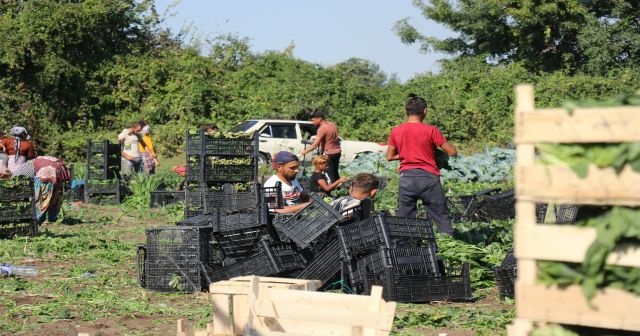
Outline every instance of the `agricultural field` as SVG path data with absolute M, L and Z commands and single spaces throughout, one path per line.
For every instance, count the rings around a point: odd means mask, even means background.
M 136 253 L 137 244 L 145 242 L 145 228 L 172 225 L 182 217 L 182 205 L 176 205 L 155 209 L 148 209 L 148 192 L 171 179 L 161 173 L 153 177 L 136 177 L 130 187 L 133 193 L 120 206 L 77 204 L 65 203 L 64 216 L 57 222 L 41 227 L 41 234 L 36 237 L 20 237 L 0 242 L 0 261 L 18 265 L 36 265 L 40 272 L 36 278 L 0 277 L 0 335 L 65 335 L 69 327 L 89 332 L 93 335 L 174 335 L 177 318 L 185 318 L 200 328 L 211 320 L 213 314 L 207 294 L 161 293 L 146 290 L 137 286 Z M 394 335 L 436 335 L 445 331 L 449 335 L 505 335 L 505 326 L 516 316 L 512 300 L 500 301 L 491 268 L 499 264 L 512 245 L 512 220 L 481 223 L 465 222 L 454 224 L 459 238 L 437 237 L 441 255 L 449 265 L 465 261 L 470 262 L 474 301 L 461 303 L 439 302 L 428 304 L 399 304 L 394 325 Z M 444 184 L 449 193 L 466 193 L 494 186 L 508 186 L 503 182 L 452 182 Z M 385 188 L 376 200 L 376 207 L 381 210 L 394 208 L 398 179 L 390 177 Z

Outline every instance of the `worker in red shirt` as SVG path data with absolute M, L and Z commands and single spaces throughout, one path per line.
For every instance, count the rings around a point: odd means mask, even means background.
M 315 139 L 311 145 L 300 153 L 299 156 L 303 156 L 320 146 L 322 154 L 327 155 L 329 159 L 329 166 L 327 172 L 330 179 L 329 184 L 340 179 L 339 170 L 339 163 L 341 155 L 340 139 L 339 139 L 337 126 L 333 123 L 325 120 L 325 112 L 318 110 L 312 110 L 310 117 L 313 124 L 318 127 Z
M 445 138 L 435 126 L 423 123 L 427 110 L 427 105 L 424 99 L 411 93 L 405 105 L 405 111 L 407 118 L 405 122 L 393 128 L 388 140 L 387 161 L 400 160 L 400 171 L 398 204 L 399 202 L 398 216 L 405 217 L 416 217 L 416 203 L 419 198 L 425 206 L 427 215 L 437 223 L 438 231 L 451 235 L 453 231 L 440 179 L 440 173 L 435 161 L 435 151 L 437 147 L 442 148 L 450 157 L 458 154 L 455 146 L 447 142 Z

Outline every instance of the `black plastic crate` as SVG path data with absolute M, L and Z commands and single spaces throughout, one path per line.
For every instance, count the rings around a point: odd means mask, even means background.
M 290 218 L 285 222 L 274 222 L 274 226 L 281 232 L 297 244 L 299 248 L 305 248 L 323 233 L 327 231 L 341 219 L 340 214 L 332 207 L 323 201 L 322 196 L 318 194 L 312 194 L 310 204 Z
M 99 203 L 100 196 L 109 195 L 113 197 L 108 203 L 116 204 L 120 204 L 126 192 L 125 188 L 119 180 L 86 180 L 84 187 L 84 203 Z
M 376 250 L 381 246 L 389 248 L 398 247 L 428 247 L 438 252 L 433 227 L 430 221 L 426 219 L 411 218 L 390 216 L 382 214 L 377 215 L 361 221 L 346 225 L 342 225 L 337 227 L 343 250 L 346 259 L 351 260 L 363 254 Z
M 226 280 L 234 277 L 248 275 L 265 276 L 277 274 L 277 270 L 271 262 L 266 254 L 262 253 L 257 253 L 241 260 L 233 264 L 227 265 L 206 275 L 207 281 L 210 283 L 223 280 Z
M 349 278 L 352 286 L 357 289 L 362 288 L 367 274 L 380 274 L 387 270 L 399 275 L 422 275 L 437 276 L 441 275 L 438 267 L 438 263 L 434 249 L 431 247 L 414 247 L 394 248 L 380 247 L 378 251 L 369 254 L 361 257 L 354 261 L 345 260 Z
M 18 221 L 0 223 L 0 239 L 9 239 L 14 237 L 23 236 L 34 236 L 38 235 L 38 226 L 37 222 L 34 217 L 31 217 Z
M 225 257 L 235 259 L 247 257 L 258 252 L 259 242 L 265 237 L 269 237 L 268 227 L 264 225 L 237 230 L 222 232 L 214 232 L 213 237 L 214 245 L 218 247 L 223 253 Z
M 105 140 L 101 142 L 92 142 L 91 140 L 87 140 L 86 167 L 86 179 L 110 179 L 119 178 L 121 158 L 121 149 L 120 144 L 112 144 Z
M 33 197 L 32 199 L 27 198 L 27 199 L 8 201 L 0 201 L 0 223 L 18 223 L 32 220 L 35 216 L 35 205 Z
M 341 217 L 337 225 L 344 225 L 366 219 L 370 217 L 372 208 L 373 207 L 371 199 L 367 198 L 360 201 L 358 205 L 345 210 L 340 213 Z
M 0 201 L 24 200 L 34 197 L 34 191 L 33 180 L 29 178 L 19 176 L 11 179 L 5 180 L 0 180 Z M 2 207 L 0 204 L 0 210 Z
M 216 211 L 217 215 L 212 217 L 217 220 L 212 224 L 215 232 L 224 232 L 240 230 L 268 224 L 268 215 L 266 207 L 262 205 L 260 206 L 230 213 L 220 211 Z
M 511 219 L 515 218 L 515 193 L 514 189 L 508 189 L 510 190 L 503 191 L 493 194 L 486 195 L 479 204 L 477 210 L 477 217 L 485 221 Z
M 184 219 L 176 223 L 177 226 L 204 226 L 213 228 L 213 223 L 217 221 L 217 215 L 202 214 L 200 215 L 193 216 Z
M 340 251 L 341 247 L 336 235 L 333 235 L 332 238 L 319 253 L 315 254 L 313 259 L 296 277 L 299 279 L 321 280 L 323 287 L 341 271 L 341 262 L 340 264 L 341 255 Z
M 299 270 L 304 268 L 307 263 L 300 253 L 296 250 L 294 245 L 286 243 L 273 242 L 266 240 L 261 240 L 261 249 L 263 253 L 267 255 L 277 273 Z
M 386 300 L 407 303 L 414 303 L 434 301 L 468 301 L 473 299 L 470 283 L 469 265 L 466 263 L 458 268 L 448 268 L 446 274 L 436 276 L 429 274 L 399 274 L 391 269 L 387 269 L 379 273 L 366 273 L 366 279 L 365 294 L 370 294 L 371 286 L 378 285 L 384 287 L 383 296 Z
M 257 160 L 254 156 L 251 163 L 247 164 L 218 164 L 208 165 L 205 172 L 206 173 L 205 180 L 213 182 L 219 181 L 230 182 L 250 182 L 255 181 L 257 174 Z
M 185 200 L 185 191 L 170 191 L 164 190 L 162 191 L 154 191 L 150 192 L 150 207 L 162 207 L 167 205 L 186 201 Z
M 158 260 L 170 264 L 179 264 L 194 262 L 209 262 L 209 257 L 210 239 L 212 232 L 212 227 L 192 226 L 175 226 L 173 227 L 165 227 L 151 228 L 146 230 L 147 242 L 146 241 L 147 260 Z
M 515 298 L 515 284 L 517 277 L 517 265 L 512 265 L 504 267 L 495 267 L 493 270 L 501 301 L 502 299 L 509 298 Z
M 197 134 L 190 134 L 187 130 L 186 137 L 186 149 L 187 155 L 197 154 L 202 155 L 229 156 L 253 156 L 257 157 L 258 153 L 258 142 L 256 136 L 247 137 L 227 138 L 222 135 L 224 134 L 208 134 L 201 129 Z
M 377 215 L 370 218 L 346 225 L 337 226 L 336 229 L 345 258 L 349 260 L 353 259 L 364 253 L 370 253 L 372 250 L 377 251 L 381 245 L 390 241 L 388 234 L 385 229 L 384 222 L 382 215 Z
M 579 206 L 574 204 L 556 204 L 554 210 L 555 220 L 554 224 L 570 224 L 575 223 L 577 217 Z M 536 217 L 538 223 L 544 223 L 546 218 L 548 208 L 548 204 L 542 203 L 536 203 Z
M 426 246 L 433 247 L 437 253 L 438 250 L 432 223 L 429 219 L 400 217 L 384 215 L 383 219 L 390 241 L 388 247 L 409 247 Z
M 144 280 L 145 288 L 157 291 L 169 292 L 173 291 L 188 292 L 196 292 L 200 291 L 207 285 L 202 273 L 202 264 L 197 261 L 179 263 L 173 262 L 169 259 L 150 259 L 147 257 L 144 264 Z

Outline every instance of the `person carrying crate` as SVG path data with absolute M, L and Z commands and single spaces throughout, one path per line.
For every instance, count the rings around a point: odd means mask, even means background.
M 448 143 L 437 127 L 423 123 L 427 110 L 427 104 L 424 99 L 414 94 L 410 94 L 404 108 L 407 118 L 405 122 L 393 128 L 388 139 L 388 148 L 386 156 L 388 161 L 400 160 L 400 169 L 398 204 L 398 216 L 405 217 L 416 217 L 417 209 L 417 200 L 421 199 L 426 209 L 427 215 L 437 223 L 438 232 L 453 235 L 453 229 L 440 179 L 440 172 L 435 159 L 435 152 L 439 146 L 450 156 L 457 156 L 457 148 L 453 145 Z

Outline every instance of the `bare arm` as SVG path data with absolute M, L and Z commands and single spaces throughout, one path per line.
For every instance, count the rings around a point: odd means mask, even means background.
M 298 205 L 285 206 L 281 209 L 274 209 L 273 211 L 280 214 L 291 214 L 296 213 L 301 210 L 305 208 L 306 206 L 310 204 L 310 202 L 305 202 L 307 203 L 296 204 Z
M 401 159 L 398 152 L 397 148 L 393 146 L 389 145 L 387 149 L 386 157 L 388 161 L 400 160 Z
M 457 154 L 457 148 L 453 145 L 447 142 L 444 142 L 440 147 L 450 156 L 456 156 Z
M 325 191 L 325 192 L 329 192 L 335 189 L 341 185 L 343 183 L 348 181 L 348 177 L 341 177 L 341 178 L 334 182 L 330 184 L 328 184 L 326 180 L 320 178 L 317 182 L 321 189 Z
M 301 153 L 299 154 L 303 156 L 317 148 L 320 144 L 321 142 L 321 138 L 320 136 L 316 136 L 316 137 L 311 145 L 301 152 Z

